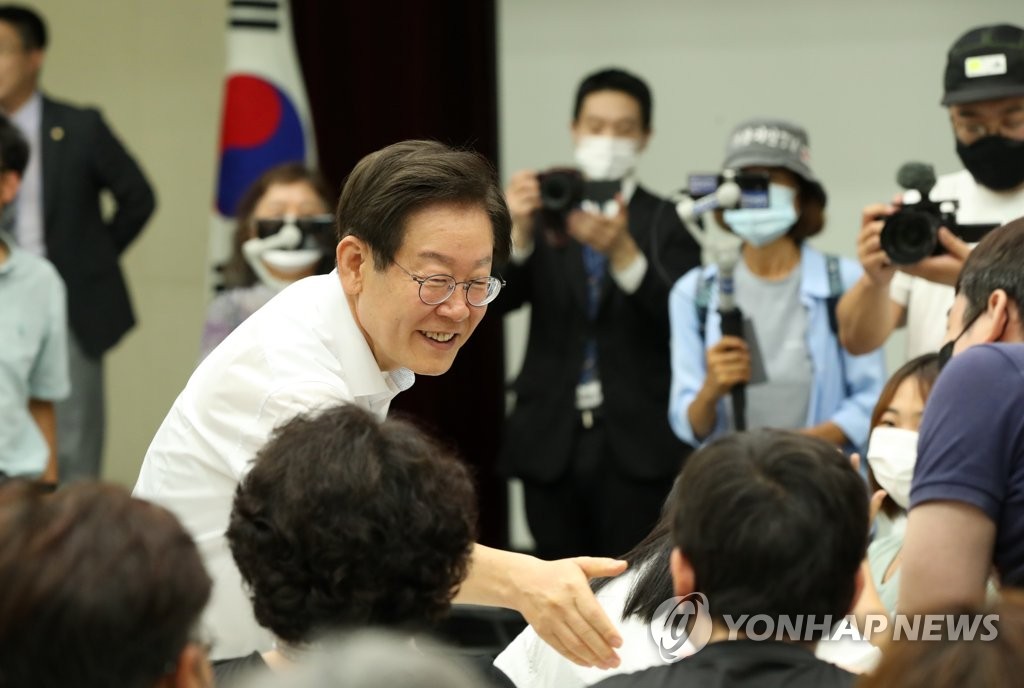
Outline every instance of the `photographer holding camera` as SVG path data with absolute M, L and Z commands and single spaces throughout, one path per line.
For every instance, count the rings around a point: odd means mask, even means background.
M 511 178 L 506 194 L 514 225 L 512 263 L 503 271 L 508 283 L 500 307 L 512 310 L 526 303 L 532 304 L 527 353 L 515 386 L 517 401 L 506 427 L 502 456 L 505 470 L 524 481 L 527 517 L 541 558 L 625 552 L 642 539 L 658 519 L 660 507 L 689 449 L 673 435 L 665 416 L 670 377 L 667 296 L 673 281 L 700 262 L 700 248 L 680 223 L 673 206 L 636 183 L 635 162 L 651 137 L 651 96 L 648 86 L 633 74 L 609 68 L 587 76 L 578 87 L 571 129 L 578 170 L 520 171 Z
M 939 177 L 928 195 L 932 202 L 957 201 L 956 223 L 985 223 L 1000 224 L 1024 215 L 1024 28 L 1005 24 L 973 28 L 956 41 L 948 53 L 942 104 L 948 108 L 959 156 L 966 169 Z M 840 302 L 837 310 L 842 343 L 852 353 L 863 353 L 882 345 L 894 328 L 907 326 L 907 359 L 937 349 L 943 340 L 945 318 L 954 300 L 953 288 L 970 247 L 947 226 L 938 229 L 932 240 L 937 241 L 945 255 L 931 255 L 908 265 L 885 250 L 882 234 L 887 218 L 898 210 L 894 205 L 876 204 L 864 207 L 857 249 L 865 274 Z M 916 197 L 903 197 L 902 204 L 915 203 Z

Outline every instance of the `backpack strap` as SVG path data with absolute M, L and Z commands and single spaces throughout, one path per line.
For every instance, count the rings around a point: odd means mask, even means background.
M 702 342 L 706 341 L 706 322 L 708 317 L 709 305 L 712 291 L 715 280 L 715 275 L 711 271 L 706 274 L 703 274 L 699 282 L 695 301 L 695 305 L 700 339 Z
M 829 285 L 829 295 L 827 298 L 827 305 L 830 328 L 833 334 L 838 338 L 839 332 L 837 313 L 836 313 L 838 302 L 843 292 L 843 288 L 840 271 L 840 264 L 838 256 L 826 254 L 826 263 Z

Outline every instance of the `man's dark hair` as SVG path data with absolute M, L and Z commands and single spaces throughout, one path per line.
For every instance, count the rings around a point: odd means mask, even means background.
M 963 316 L 963 323 L 968 324 L 986 310 L 988 299 L 992 292 L 1002 289 L 1013 302 L 1020 313 L 1024 317 L 1024 238 L 1024 218 L 1019 218 L 994 230 L 984 237 L 969 255 L 960 274 L 957 291 L 966 298 L 966 306 Z
M 623 92 L 637 100 L 641 110 L 642 122 L 644 132 L 649 132 L 651 128 L 652 112 L 652 97 L 650 89 L 641 78 L 624 70 L 615 68 L 609 68 L 592 73 L 583 79 L 578 88 L 574 105 L 573 120 L 578 120 L 585 98 L 592 93 L 599 91 L 610 90 Z
M 21 178 L 27 166 L 30 152 L 28 142 L 20 131 L 5 115 L 0 114 L 0 172 L 16 172 Z
M 673 541 L 695 570 L 696 590 L 707 596 L 711 617 L 765 614 L 776 619 L 784 615 L 814 615 L 820 620 L 829 615 L 837 622 L 853 605 L 858 569 L 866 551 L 868 528 L 868 502 L 865 484 L 844 455 L 824 440 L 776 430 L 762 430 L 725 436 L 691 454 L 681 474 L 674 508 Z
M 0 687 L 9 688 L 52 686 L 149 688 L 172 669 L 198 623 L 212 586 L 193 540 L 169 510 L 130 496 L 124 488 L 96 483 L 80 483 L 47 496 L 26 481 L 14 480 L 0 486 L 0 633 Z
M 414 629 L 425 627 L 445 615 L 459 586 L 467 574 L 476 525 L 476 505 L 474 488 L 466 467 L 408 422 L 391 419 L 382 422 L 359 406 L 341 405 L 315 415 L 299 416 L 282 426 L 258 454 L 252 469 L 237 488 L 227 535 L 235 561 L 250 591 L 257 621 L 285 641 L 303 644 L 330 632 L 370 625 Z
M 6 22 L 14 26 L 22 41 L 24 50 L 42 50 L 46 48 L 48 39 L 46 25 L 42 17 L 34 10 L 26 6 L 14 4 L 0 5 L 0 21 Z
M 373 251 L 375 269 L 382 270 L 389 266 L 402 244 L 408 218 L 416 211 L 434 204 L 450 204 L 482 208 L 489 217 L 494 237 L 493 265 L 505 264 L 511 252 L 511 218 L 493 166 L 479 153 L 454 149 L 440 142 L 411 140 L 397 143 L 365 156 L 350 173 L 343 187 L 337 213 L 339 239 L 351 235 L 365 241 Z

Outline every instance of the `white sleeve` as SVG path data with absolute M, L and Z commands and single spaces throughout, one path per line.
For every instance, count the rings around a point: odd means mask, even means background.
M 897 271 L 894 276 L 890 284 L 890 288 L 889 292 L 890 300 L 905 308 L 909 302 L 910 293 L 915 277 L 899 271 Z

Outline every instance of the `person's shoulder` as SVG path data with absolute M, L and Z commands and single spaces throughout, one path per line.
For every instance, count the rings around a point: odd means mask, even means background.
M 660 686 L 685 685 L 679 681 L 678 673 L 687 673 L 683 662 L 678 663 L 652 667 L 631 673 L 613 675 L 595 684 L 593 688 L 656 688 Z
M 1014 372 L 1024 375 L 1024 343 L 992 343 L 973 346 L 952 358 L 944 369 L 941 377 L 959 381 L 984 380 L 994 376 L 999 377 Z
M 46 289 L 63 289 L 64 285 L 63 281 L 54 265 L 47 259 L 24 250 L 19 250 L 12 254 L 29 281 L 34 285 Z
M 959 200 L 960 196 L 969 190 L 976 188 L 978 184 L 969 171 L 964 169 L 941 175 L 936 179 L 936 183 L 929 195 L 932 200 Z

